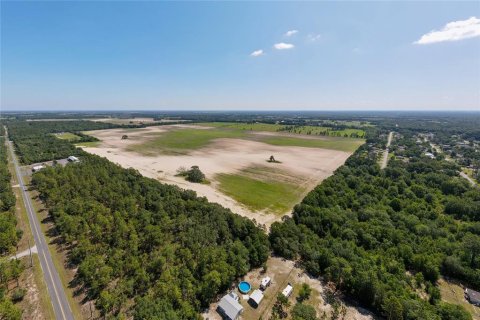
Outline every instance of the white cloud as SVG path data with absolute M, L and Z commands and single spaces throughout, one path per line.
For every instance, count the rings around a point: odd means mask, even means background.
M 480 36 L 480 18 L 472 17 L 466 20 L 456 21 L 448 23 L 440 30 L 434 30 L 424 35 L 418 40 L 413 43 L 415 44 L 429 44 L 448 41 L 456 41 Z
M 308 40 L 312 42 L 314 42 L 318 40 L 320 40 L 321 36 L 320 34 L 309 34 L 307 37 Z
M 250 56 L 255 57 L 261 56 L 265 54 L 263 50 L 261 49 L 259 50 L 253 51 L 250 55 Z
M 294 35 L 299 32 L 297 31 L 299 30 L 291 30 L 287 31 L 284 35 L 284 36 L 289 37 Z
M 274 48 L 278 50 L 283 50 L 290 49 L 294 48 L 294 45 L 293 44 L 285 43 L 281 42 L 281 43 L 274 44 Z

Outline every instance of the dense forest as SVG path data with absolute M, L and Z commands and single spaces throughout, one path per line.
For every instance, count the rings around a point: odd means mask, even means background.
M 24 164 L 28 164 L 57 159 L 65 158 L 71 155 L 81 155 L 82 151 L 67 141 L 55 137 L 52 133 L 69 132 L 78 132 L 88 130 L 93 130 L 111 128 L 119 126 L 107 123 L 79 120 L 77 121 L 5 121 L 10 138 L 14 141 L 15 147 L 20 160 Z M 91 137 L 79 133 L 81 139 L 75 142 L 91 141 Z
M 146 178 L 133 169 L 123 169 L 103 158 L 86 154 L 79 163 L 47 168 L 33 175 L 33 185 L 37 188 L 50 211 L 59 233 L 70 250 L 69 260 L 78 267 L 77 280 L 84 287 L 89 298 L 95 299 L 97 308 L 105 315 L 131 314 L 136 319 L 193 319 L 199 317 L 198 312 L 205 307 L 221 292 L 225 291 L 235 279 L 243 275 L 253 267 L 262 266 L 269 254 L 269 242 L 266 234 L 249 220 L 234 214 L 219 205 L 210 203 L 204 198 L 198 198 L 193 191 L 187 191 Z
M 16 229 L 15 205 L 16 201 L 15 197 L 11 188 L 11 176 L 8 167 L 7 149 L 4 137 L 0 137 L 0 255 L 4 255 L 13 251 L 21 235 L 20 231 Z
M 22 299 L 26 290 L 17 285 L 14 289 L 9 291 L 8 286 L 10 282 L 19 278 L 24 269 L 23 265 L 18 259 L 9 260 L 5 257 L 12 254 L 22 234 L 16 227 L 17 222 L 15 214 L 15 206 L 16 200 L 13 192 L 11 188 L 11 176 L 8 167 L 7 149 L 4 137 L 0 137 L 0 319 L 7 319 L 9 320 L 20 319 L 22 313 L 14 303 Z M 3 136 L 5 132 L 2 127 L 0 134 Z
M 283 223 L 274 223 L 271 229 L 270 240 L 274 252 L 289 259 L 300 259 L 303 266 L 311 275 L 323 275 L 327 281 L 332 281 L 338 289 L 390 319 L 471 319 L 470 315 L 461 307 L 440 302 L 440 292 L 435 283 L 441 275 L 450 276 L 463 281 L 473 288 L 480 289 L 480 190 L 470 187 L 466 181 L 458 176 L 458 168 L 454 163 L 424 157 L 422 148 L 411 148 L 409 162 L 391 160 L 385 170 L 380 170 L 376 154 L 371 152 L 374 142 L 379 143 L 375 137 L 371 137 L 368 144 L 363 146 L 332 176 L 314 189 L 294 210 L 292 218 L 285 218 Z M 398 143 L 403 144 L 415 138 L 406 133 Z

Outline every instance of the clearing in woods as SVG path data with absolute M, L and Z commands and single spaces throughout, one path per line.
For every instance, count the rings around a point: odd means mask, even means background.
M 176 185 L 182 188 L 195 190 L 199 196 L 205 196 L 209 201 L 218 203 L 241 215 L 246 216 L 268 227 L 284 215 L 290 213 L 294 205 L 300 202 L 303 197 L 321 181 L 332 174 L 364 141 L 363 139 L 305 135 L 274 131 L 269 125 L 259 124 L 258 128 L 266 131 L 248 130 L 238 127 L 222 128 L 223 123 L 214 126 L 198 125 L 175 125 L 155 126 L 138 129 L 113 129 L 85 132 L 101 140 L 93 146 L 84 146 L 85 151 L 102 156 L 126 168 L 132 167 L 140 171 L 143 175 Z M 210 183 L 206 184 L 192 183 L 177 175 L 177 170 L 181 167 L 188 168 L 198 165 Z M 278 162 L 267 162 L 272 154 Z

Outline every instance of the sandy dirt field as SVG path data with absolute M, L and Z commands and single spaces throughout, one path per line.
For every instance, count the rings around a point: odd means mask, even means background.
M 295 304 L 299 289 L 303 283 L 307 283 L 312 289 L 312 293 L 310 299 L 303 303 L 311 305 L 316 309 L 318 318 L 325 315 L 326 319 L 331 319 L 333 308 L 330 304 L 326 302 L 325 291 L 325 284 L 318 279 L 310 277 L 306 274 L 291 261 L 276 257 L 270 257 L 267 261 L 267 271 L 262 274 L 262 268 L 252 270 L 245 276 L 243 280 L 248 281 L 252 286 L 252 291 L 259 288 L 262 278 L 268 276 L 272 279 L 271 284 L 264 292 L 264 298 L 259 306 L 255 309 L 248 304 L 247 297 L 243 296 L 234 285 L 230 290 L 238 294 L 240 298 L 240 302 L 244 308 L 241 319 L 270 319 L 271 311 L 276 300 L 276 296 L 290 283 L 294 288 L 293 294 L 288 298 L 291 305 L 290 310 Z M 372 313 L 360 307 L 351 305 L 339 297 L 338 302 L 345 307 L 345 313 L 344 320 L 372 320 L 377 318 Z M 203 313 L 202 317 L 207 320 L 220 320 L 222 319 L 216 310 L 220 299 L 224 295 L 220 295 L 217 302 L 211 304 L 208 310 Z
M 163 182 L 174 184 L 182 188 L 195 190 L 198 195 L 206 197 L 209 201 L 218 203 L 238 214 L 254 219 L 268 228 L 273 222 L 280 219 L 283 214 L 289 214 L 292 208 L 280 215 L 259 211 L 254 212 L 217 190 L 218 184 L 215 180 L 215 175 L 221 173 L 235 173 L 246 168 L 256 166 L 273 166 L 287 176 L 296 181 L 295 185 L 307 192 L 332 173 L 351 155 L 347 152 L 315 148 L 275 146 L 259 142 L 240 139 L 216 139 L 206 147 L 197 150 L 193 150 L 187 155 L 165 155 L 147 156 L 125 150 L 128 146 L 140 143 L 165 131 L 174 128 L 185 127 L 209 130 L 207 127 L 188 125 L 152 127 L 130 130 L 118 129 L 91 131 L 86 133 L 100 139 L 101 143 L 96 147 L 86 147 L 85 151 L 104 157 L 126 168 L 132 167 L 138 170 L 145 176 L 157 179 Z M 183 178 L 175 176 L 179 167 L 189 168 L 194 165 L 198 165 L 211 183 L 207 184 L 190 183 Z M 269 164 L 265 161 L 273 154 L 282 162 Z M 121 140 L 122 134 L 128 134 L 128 139 Z

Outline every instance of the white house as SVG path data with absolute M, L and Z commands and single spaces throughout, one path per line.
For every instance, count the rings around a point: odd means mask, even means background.
M 243 307 L 238 301 L 238 295 L 234 294 L 235 293 L 231 293 L 226 295 L 220 300 L 220 301 L 218 305 L 217 310 L 224 318 L 232 320 L 237 320 L 240 316 L 243 311 Z
M 289 283 L 284 289 L 282 292 L 283 295 L 288 298 L 292 293 L 293 292 L 293 288 L 291 284 Z
M 45 166 L 43 165 L 37 165 L 32 167 L 32 172 L 36 172 L 41 170 L 45 168 Z
M 257 307 L 258 307 L 264 296 L 261 290 L 257 289 L 253 291 L 253 292 L 250 296 L 250 297 L 249 301 L 251 305 L 256 308 Z
M 264 277 L 261 281 L 260 287 L 263 291 L 264 290 L 269 286 L 271 282 L 271 278 L 267 276 L 268 277 Z

